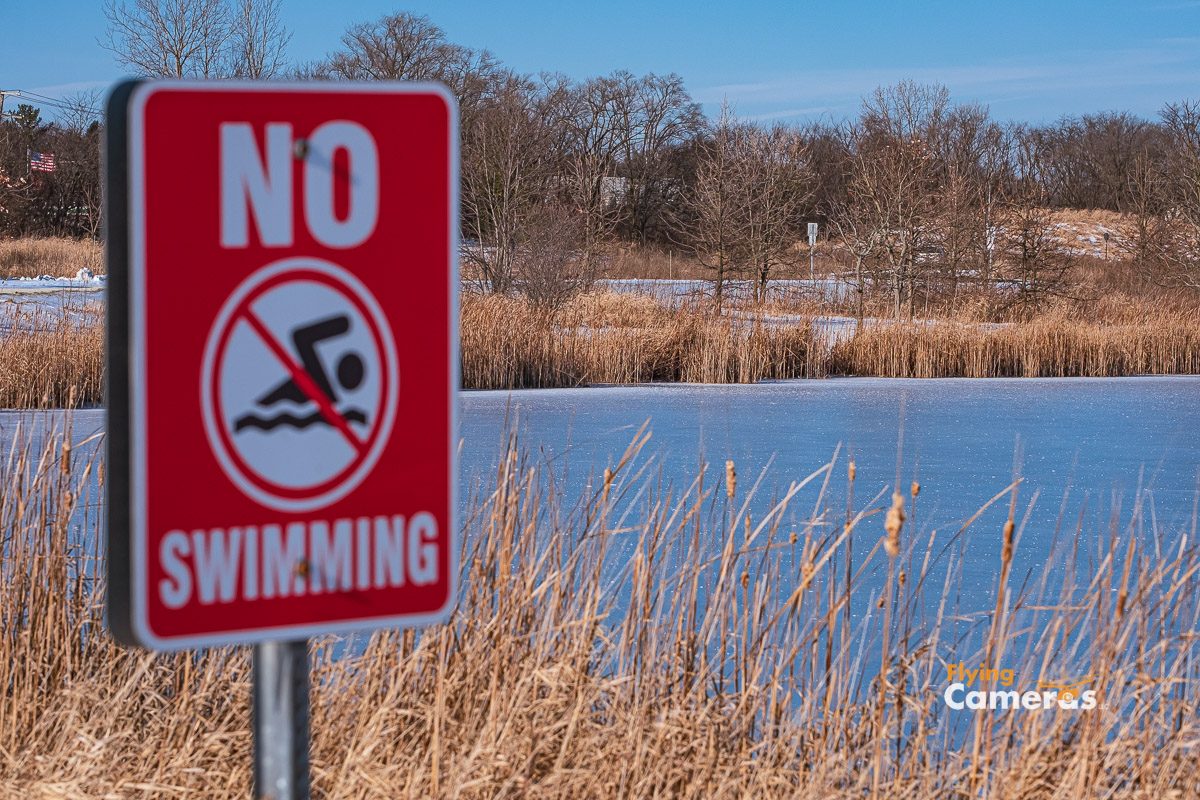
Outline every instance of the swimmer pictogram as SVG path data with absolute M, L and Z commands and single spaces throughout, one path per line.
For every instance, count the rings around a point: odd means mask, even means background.
M 350 316 L 343 314 L 300 327 L 292 332 L 292 341 L 300 357 L 302 367 L 312 382 L 331 403 L 337 403 L 338 395 L 330 381 L 322 359 L 316 348 L 317 343 L 344 335 L 350 330 Z M 234 426 L 235 432 L 250 428 L 270 431 L 282 425 L 302 429 L 314 424 L 331 424 L 319 407 L 306 416 L 298 417 L 285 410 L 272 417 L 260 416 L 253 411 L 237 419 Z M 311 400 L 294 377 L 289 377 L 257 401 L 258 406 L 267 408 L 288 402 L 303 406 Z M 336 379 L 340 389 L 351 393 L 363 383 L 364 368 L 361 356 L 351 351 L 340 356 L 336 369 Z M 360 408 L 350 408 L 339 411 L 347 422 L 368 423 L 367 416 Z
M 230 479 L 249 496 L 270 507 L 286 510 L 303 510 L 321 507 L 347 494 L 370 469 L 391 428 L 399 380 L 394 344 L 389 326 L 373 296 L 356 278 L 333 264 L 315 259 L 291 259 L 259 270 L 239 287 L 222 309 L 209 336 L 202 384 L 205 424 L 210 444 Z

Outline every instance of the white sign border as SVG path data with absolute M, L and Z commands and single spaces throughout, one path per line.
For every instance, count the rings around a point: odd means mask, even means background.
M 128 281 L 130 295 L 129 316 L 129 387 L 130 519 L 131 591 L 130 628 L 141 646 L 160 651 L 302 639 L 328 634 L 365 632 L 383 628 L 404 629 L 443 622 L 457 602 L 460 565 L 458 522 L 458 390 L 460 383 L 459 306 L 459 206 L 460 156 L 457 101 L 444 85 L 420 82 L 327 83 L 165 80 L 141 82 L 134 87 L 128 102 L 129 234 Z M 446 603 L 429 613 L 271 627 L 254 628 L 184 637 L 159 637 L 150 629 L 147 610 L 148 582 L 147 578 L 146 411 L 145 377 L 146 369 L 145 271 L 146 267 L 145 190 L 145 106 L 154 95 L 162 91 L 207 93 L 260 92 L 343 94 L 437 95 L 444 102 L 448 116 L 449 156 L 448 214 L 450 233 L 448 260 L 450 335 L 448 465 L 449 506 L 448 513 L 449 576 Z

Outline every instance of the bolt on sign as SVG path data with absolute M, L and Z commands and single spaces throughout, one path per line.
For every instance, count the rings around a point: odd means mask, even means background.
M 118 86 L 110 97 L 107 159 L 109 275 L 109 618 L 114 634 L 127 643 L 162 649 L 303 638 L 323 633 L 422 624 L 443 618 L 454 597 L 458 556 L 454 510 L 457 361 L 457 108 L 444 88 L 417 84 L 259 84 L 131 81 Z

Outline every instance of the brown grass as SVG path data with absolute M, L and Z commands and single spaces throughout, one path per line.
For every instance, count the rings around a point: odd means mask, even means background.
M 628 245 L 612 247 L 604 259 L 604 277 L 611 278 L 683 279 L 687 280 L 707 278 L 709 274 L 707 269 L 695 259 L 691 253 L 685 250 L 649 246 L 643 247 Z
M 995 327 L 948 323 L 926 324 L 880 324 L 866 327 L 861 333 L 834 346 L 828 360 L 828 374 L 926 378 L 949 377 L 1095 377 L 1149 374 L 1200 374 L 1200 325 L 1192 315 L 1162 313 L 1125 324 L 1091 324 L 1055 315 L 1043 316 L 1029 323 Z
M 24 238 L 11 240 L 0 240 L 0 278 L 17 277 L 34 277 L 45 275 L 56 277 L 74 277 L 80 269 L 87 268 L 98 274 L 104 274 L 105 268 L 102 244 L 93 241 L 64 238 Z
M 91 405 L 104 402 L 105 339 L 101 307 L 88 304 L 70 315 L 41 311 L 23 312 L 19 311 L 0 314 L 0 408 L 58 408 L 73 404 Z
M 565 310 L 550 317 L 537 315 L 524 301 L 507 297 L 463 295 L 461 317 L 462 384 L 468 389 L 499 389 L 658 381 L 677 382 L 738 383 L 812 375 L 815 361 L 814 335 L 811 325 L 783 327 L 741 322 L 705 314 L 694 308 L 667 309 L 641 298 L 609 294 L 579 298 Z
M 581 499 L 562 497 L 514 447 L 502 456 L 493 483 L 483 488 L 467 515 L 461 600 L 448 623 L 414 634 L 376 633 L 361 654 L 335 659 L 326 640 L 313 653 L 313 796 L 345 798 L 910 798 L 914 799 L 1193 798 L 1200 787 L 1194 655 L 1200 550 L 1186 528 L 1169 532 L 1137 503 L 1127 517 L 1065 535 L 1088 544 L 1059 550 L 1066 579 L 1056 586 L 1048 571 L 1008 587 L 1009 563 L 1021 539 L 1016 483 L 993 499 L 1009 505 L 996 602 L 973 596 L 960 608 L 952 582 L 926 581 L 922 562 L 959 543 L 957 535 L 914 536 L 895 513 L 884 550 L 880 497 L 839 520 L 788 512 L 800 487 L 794 484 L 768 515 L 750 520 L 746 490 L 700 482 L 664 494 L 644 477 L 639 438 L 595 491 Z M 119 648 L 102 632 L 96 495 L 87 489 L 100 467 L 51 436 L 39 450 L 26 445 L 0 467 L 0 523 L 4 538 L 0 575 L 0 792 L 5 797 L 234 798 L 250 794 L 248 658 L 241 647 L 163 656 Z M 1085 669 L 1105 706 L 1086 712 L 952 712 L 941 702 L 947 663 L 984 661 L 1014 668 L 1020 690 Z M 845 612 L 850 603 L 872 611 L 869 642 L 884 654 L 881 667 L 865 671 L 854 662 L 859 622 Z M 950 631 L 973 617 L 985 619 L 981 650 L 955 649 Z M 888 577 L 877 605 L 856 576 L 880 568 Z M 832 477 L 832 462 L 809 476 L 810 488 Z M 845 563 L 850 536 L 858 539 L 852 572 Z
M 716 316 L 700 304 L 668 310 L 650 298 L 613 293 L 597 293 L 580 296 L 555 315 L 545 316 L 518 298 L 463 295 L 461 322 L 462 383 L 467 389 L 510 389 L 652 382 L 746 383 L 764 380 L 845 375 L 892 377 L 1093 377 L 1147 374 L 1200 374 L 1200 323 L 1190 311 L 1151 311 L 1141 305 L 1107 304 L 1101 315 L 1120 322 L 1099 324 L 1080 321 L 1067 311 L 1055 311 L 1028 322 L 999 326 L 968 322 L 898 324 L 874 323 L 828 350 L 809 323 L 762 322 L 747 314 Z M 0 408 L 42 408 L 104 402 L 104 339 L 101 307 L 89 303 L 65 316 L 44 312 L 18 312 L 0 315 Z

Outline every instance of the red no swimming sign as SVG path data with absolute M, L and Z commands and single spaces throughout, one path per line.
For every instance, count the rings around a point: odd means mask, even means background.
M 276 84 L 137 81 L 121 84 L 109 98 L 107 141 L 109 285 L 109 620 L 124 642 L 162 649 L 307 637 L 327 632 L 422 624 L 442 618 L 454 599 L 458 553 L 454 511 L 457 362 L 457 134 L 454 102 L 441 87 L 410 84 Z

